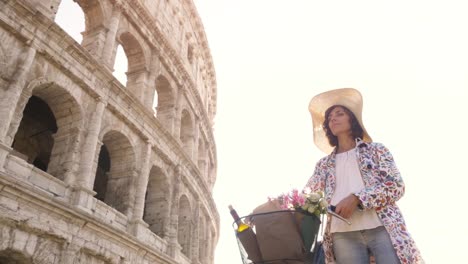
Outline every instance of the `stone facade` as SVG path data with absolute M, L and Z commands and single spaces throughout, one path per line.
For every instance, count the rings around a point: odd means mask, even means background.
M 215 73 L 204 30 L 192 0 L 75 0 L 84 14 L 86 22 L 82 44 L 78 43 L 54 22 L 61 0 L 0 0 L 0 263 L 84 263 L 88 264 L 171 263 L 213 263 L 214 249 L 219 236 L 219 216 L 211 194 L 216 178 L 216 149 L 212 129 L 216 108 L 216 86 Z M 118 45 L 123 47 L 128 61 L 127 84 L 121 84 L 112 74 Z

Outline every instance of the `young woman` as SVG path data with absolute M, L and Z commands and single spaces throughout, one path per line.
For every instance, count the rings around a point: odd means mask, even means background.
M 310 101 L 309 110 L 312 116 L 314 132 L 314 144 L 328 155 L 318 161 L 313 175 L 309 180 L 306 186 L 315 191 L 321 190 L 325 192 L 327 202 L 335 207 L 335 213 L 351 221 L 350 225 L 329 215 L 326 225 L 323 244 L 327 263 L 350 264 L 361 264 L 370 263 L 371 259 L 378 264 L 419 263 L 424 263 L 419 251 L 407 230 L 402 214 L 395 202 L 404 195 L 404 184 L 390 151 L 382 144 L 373 142 L 362 123 L 362 96 L 357 90 L 350 88 L 329 91 L 316 96 Z

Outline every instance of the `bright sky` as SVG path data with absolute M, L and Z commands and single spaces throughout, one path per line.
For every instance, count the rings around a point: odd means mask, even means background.
M 241 260 L 231 225 L 232 221 L 227 208 L 230 203 L 244 216 L 271 196 L 303 186 L 312 173 L 317 160 L 324 155 L 313 145 L 311 121 L 307 108 L 311 98 L 318 93 L 334 88 L 351 87 L 359 89 L 364 97 L 364 125 L 375 141 L 384 143 L 392 152 L 406 184 L 406 194 L 398 203 L 404 214 L 408 227 L 427 263 L 458 263 L 466 258 L 464 248 L 468 234 L 467 213 L 463 210 L 468 174 L 464 168 L 468 143 L 463 138 L 466 133 L 468 90 L 468 5 L 463 1 L 446 0 L 442 1 L 388 1 L 236 0 L 195 0 L 206 31 L 217 75 L 218 108 L 214 130 L 217 143 L 218 161 L 218 173 L 214 196 L 221 218 L 221 235 L 217 246 L 215 264 L 240 264 Z

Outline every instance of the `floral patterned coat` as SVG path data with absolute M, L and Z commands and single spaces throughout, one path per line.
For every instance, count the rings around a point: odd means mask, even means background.
M 357 144 L 357 156 L 360 169 L 365 188 L 357 193 L 354 194 L 359 198 L 364 209 L 374 208 L 376 212 L 391 238 L 392 243 L 402 264 L 415 264 L 424 263 L 420 253 L 416 246 L 407 229 L 401 212 L 395 202 L 404 195 L 405 187 L 399 171 L 390 152 L 383 144 L 377 143 L 366 143 L 358 139 Z M 313 191 L 317 191 L 324 190 L 326 194 L 326 200 L 330 203 L 332 197 L 336 186 L 335 169 L 335 149 L 331 154 L 318 161 L 313 175 L 309 180 L 306 186 Z M 328 218 L 323 241 L 323 244 L 326 256 L 326 263 L 334 263 L 334 257 L 332 245 L 332 238 L 330 232 L 330 217 L 326 217 Z

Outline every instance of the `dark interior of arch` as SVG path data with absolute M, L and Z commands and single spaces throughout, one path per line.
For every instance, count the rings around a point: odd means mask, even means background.
M 105 145 L 102 145 L 100 150 L 98 162 L 93 190 L 96 192 L 96 198 L 104 202 L 106 192 L 107 188 L 108 178 L 108 174 L 110 170 L 111 166 L 111 161 L 108 149 Z
M 52 150 L 54 143 L 53 135 L 57 132 L 58 129 L 55 117 L 52 111 L 46 102 L 36 96 L 32 96 L 28 101 L 23 112 L 23 117 L 11 147 L 27 157 L 27 161 L 42 170 L 46 172 L 49 163 Z
M 0 263 L 3 264 L 31 264 L 33 263 L 31 259 L 27 257 L 23 254 L 19 252 L 11 250 L 5 250 L 0 252 Z

